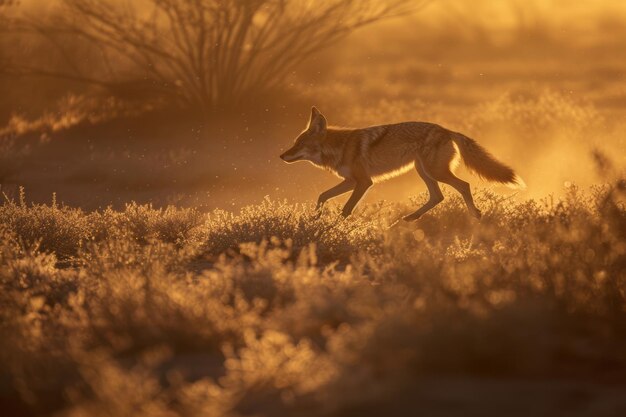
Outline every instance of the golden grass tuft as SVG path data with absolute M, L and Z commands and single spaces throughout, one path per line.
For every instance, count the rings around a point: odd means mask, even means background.
M 413 400 L 418 382 L 436 375 L 464 375 L 471 377 L 585 380 L 604 377 L 610 370 L 626 370 L 626 275 L 626 214 L 621 187 L 608 185 L 583 192 L 571 186 L 562 199 L 514 201 L 483 190 L 476 197 L 485 217 L 479 224 L 469 218 L 460 198 L 451 196 L 418 223 L 387 227 L 409 208 L 376 204 L 363 207 L 362 214 L 343 221 L 333 207 L 317 219 L 310 206 L 296 206 L 267 199 L 236 214 L 219 211 L 204 214 L 188 209 L 158 209 L 131 203 L 122 212 L 109 209 L 88 213 L 73 208 L 8 201 L 1 207 L 0 284 L 0 368 L 3 408 L 24 414 L 185 416 L 190 415 L 306 415 L 341 415 L 370 403 L 382 408 Z

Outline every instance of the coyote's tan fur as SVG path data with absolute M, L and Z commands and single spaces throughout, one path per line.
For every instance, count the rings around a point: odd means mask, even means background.
M 475 141 L 459 133 L 448 130 L 436 124 L 421 122 L 409 122 L 354 129 L 328 127 L 325 117 L 313 106 L 308 126 L 296 139 L 294 145 L 280 156 L 285 161 L 290 163 L 302 160 L 308 161 L 343 178 L 343 182 L 321 194 L 316 205 L 319 209 L 327 200 L 350 191 L 354 191 L 343 209 L 343 215 L 348 216 L 369 188 L 376 182 L 399 175 L 415 168 L 428 187 L 430 198 L 424 206 L 404 218 L 408 221 L 415 220 L 442 201 L 443 197 L 438 182 L 449 184 L 461 193 L 471 214 L 480 219 L 481 214 L 474 204 L 468 183 L 456 177 L 452 172 L 461 157 L 469 169 L 484 179 L 522 188 L 523 182 L 510 167 L 498 161 L 487 151 Z

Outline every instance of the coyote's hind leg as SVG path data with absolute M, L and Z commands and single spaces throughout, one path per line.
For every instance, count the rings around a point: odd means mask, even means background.
M 425 182 L 429 192 L 429 200 L 423 206 L 413 213 L 404 217 L 403 220 L 408 221 L 413 221 L 419 219 L 424 214 L 441 202 L 444 198 L 437 181 L 430 176 L 425 170 L 421 161 L 416 159 L 415 166 L 417 171 L 420 176 Z
M 441 182 L 449 185 L 456 189 L 462 196 L 471 215 L 472 215 L 478 219 L 482 218 L 482 213 L 480 211 L 475 205 L 471 192 L 470 185 L 466 182 L 457 177 L 448 169 L 440 171 L 442 172 L 433 173 L 436 179 Z

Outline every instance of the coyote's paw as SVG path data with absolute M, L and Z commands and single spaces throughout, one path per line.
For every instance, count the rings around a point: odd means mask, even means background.
M 407 222 L 410 222 L 418 220 L 421 216 L 421 214 L 415 213 L 402 217 L 402 221 L 403 220 Z

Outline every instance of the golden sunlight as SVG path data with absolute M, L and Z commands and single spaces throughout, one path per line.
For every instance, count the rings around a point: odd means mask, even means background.
M 8 416 L 160 416 L 164 417 L 319 416 L 555 416 L 608 417 L 626 415 L 626 2 L 617 0 L 0 0 L 0 411 Z

